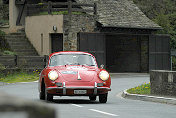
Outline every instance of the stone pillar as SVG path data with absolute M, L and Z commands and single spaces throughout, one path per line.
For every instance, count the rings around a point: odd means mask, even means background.
M 79 32 L 94 32 L 94 31 L 96 27 L 95 22 L 96 24 L 94 16 L 90 15 L 83 14 L 79 15 L 73 15 L 72 13 L 72 17 L 71 24 L 69 23 L 69 19 L 68 15 L 64 15 L 64 25 L 63 30 L 64 34 L 63 38 L 64 44 L 64 51 L 74 51 L 78 50 L 77 44 L 78 36 L 77 36 Z

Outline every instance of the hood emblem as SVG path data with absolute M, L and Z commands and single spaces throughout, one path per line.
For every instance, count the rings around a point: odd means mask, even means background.
M 79 75 L 79 70 L 78 73 L 78 79 L 76 80 L 81 80 L 80 73 Z

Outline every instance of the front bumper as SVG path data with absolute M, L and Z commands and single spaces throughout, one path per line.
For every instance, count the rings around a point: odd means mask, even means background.
M 50 87 L 46 88 L 46 91 L 52 94 L 57 95 L 74 95 L 73 92 L 75 90 L 85 90 L 90 91 L 86 94 L 84 95 L 96 95 L 104 93 L 108 93 L 106 92 L 111 91 L 111 88 L 105 87 L 98 87 L 96 81 L 94 86 L 77 86 L 79 87 L 67 86 L 66 87 L 65 82 L 63 82 L 63 87 Z M 59 92 L 57 94 L 57 91 L 61 91 Z

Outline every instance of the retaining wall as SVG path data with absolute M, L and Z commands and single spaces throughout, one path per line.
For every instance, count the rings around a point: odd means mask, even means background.
M 10 68 L 14 68 L 29 69 L 43 69 L 46 65 L 48 61 L 48 56 L 20 56 L 14 55 L 16 56 L 0 56 L 0 64 L 2 64 L 5 68 L 9 69 Z
M 172 71 L 160 70 L 154 70 L 150 72 L 150 76 L 151 88 L 151 94 L 157 95 L 168 96 L 176 96 L 176 71 Z

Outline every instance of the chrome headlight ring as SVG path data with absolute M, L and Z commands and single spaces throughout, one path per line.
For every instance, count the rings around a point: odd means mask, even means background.
M 48 78 L 53 81 L 57 79 L 58 77 L 58 73 L 55 71 L 50 71 L 48 74 Z
M 108 72 L 103 70 L 99 73 L 99 78 L 104 81 L 108 80 L 109 78 L 110 77 Z

